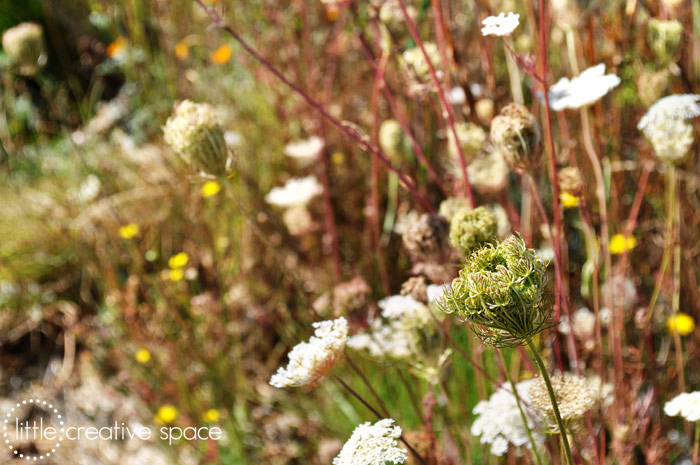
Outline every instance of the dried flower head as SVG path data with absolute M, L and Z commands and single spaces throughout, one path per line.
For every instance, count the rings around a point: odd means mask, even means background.
M 217 175 L 225 175 L 230 163 L 230 159 L 220 118 L 215 109 L 207 104 L 199 104 L 185 100 L 176 106 L 174 113 L 167 121 L 163 129 L 165 142 L 179 155 L 187 162 L 206 174 Z
M 378 15 L 380 22 L 384 24 L 391 32 L 398 35 L 402 32 L 406 31 L 406 20 L 398 0 L 386 0 L 382 2 Z M 412 5 L 408 4 L 410 2 L 406 2 L 406 10 L 411 20 L 415 21 L 418 15 L 416 8 Z
M 682 23 L 677 20 L 661 20 L 653 18 L 648 22 L 647 41 L 656 58 L 661 64 L 665 64 L 671 61 L 676 55 L 679 49 L 683 35 L 683 28 Z
M 487 140 L 487 135 L 483 128 L 475 124 L 467 122 L 459 122 L 455 124 L 455 131 L 463 154 L 467 160 L 471 160 L 475 158 Z M 452 131 L 448 131 L 448 154 L 454 159 L 458 159 L 459 155 L 457 144 Z
M 297 205 L 289 207 L 285 210 L 282 216 L 283 221 L 289 233 L 296 236 L 305 234 L 310 230 L 313 224 L 313 220 L 310 213 L 305 205 Z
M 25 22 L 6 30 L 2 36 L 2 46 L 6 53 L 14 62 L 17 66 L 17 70 L 20 74 L 28 76 L 34 76 L 45 65 L 47 58 L 43 36 L 43 30 L 40 25 L 32 22 Z
M 425 60 L 425 56 L 420 47 L 414 47 L 403 52 L 402 59 L 404 67 L 410 78 L 414 79 L 418 83 L 426 83 L 430 78 L 430 68 Z M 431 42 L 424 42 L 423 47 L 435 70 L 440 69 L 440 52 L 435 44 Z
M 637 91 L 640 100 L 645 107 L 648 107 L 661 98 L 665 93 L 669 83 L 669 72 L 667 68 L 662 70 L 653 72 L 646 70 L 641 71 L 636 79 Z
M 664 413 L 669 416 L 682 416 L 686 421 L 695 422 L 700 421 L 700 391 L 696 391 L 689 393 L 682 393 L 665 403 L 664 408 Z
M 442 253 L 447 235 L 448 230 L 448 226 L 444 219 L 438 215 L 428 214 L 422 214 L 418 220 L 408 225 L 402 237 L 404 247 L 413 255 L 420 259 L 434 259 Z
M 511 347 L 526 344 L 537 334 L 548 327 L 550 323 L 551 306 L 546 291 L 546 263 L 531 249 L 527 249 L 522 236 L 512 236 L 501 242 L 488 244 L 472 253 L 466 264 L 439 302 L 439 308 L 448 313 L 456 313 L 462 318 L 473 323 L 472 328 L 479 337 L 496 347 Z
M 539 165 L 541 153 L 541 136 L 539 127 L 534 117 L 527 108 L 520 104 L 512 103 L 505 106 L 499 115 L 493 119 L 490 134 L 490 138 L 495 147 L 500 150 L 505 159 L 514 170 L 521 172 L 529 171 Z
M 586 412 L 593 408 L 600 398 L 600 385 L 596 386 L 585 379 L 569 372 L 551 376 L 551 383 L 564 425 L 568 427 L 583 417 Z M 557 431 L 557 424 L 551 400 L 545 383 L 542 378 L 537 378 L 530 388 L 531 405 L 547 420 L 552 431 Z
M 620 78 L 614 74 L 605 74 L 605 64 L 601 63 L 582 71 L 579 76 L 575 77 L 570 80 L 567 78 L 562 78 L 549 89 L 549 102 L 551 110 L 560 111 L 566 109 L 578 109 L 596 102 L 608 93 L 621 82 Z
M 293 386 L 293 387 L 317 385 L 342 359 L 348 336 L 348 324 L 344 317 L 337 318 L 339 319 L 312 323 L 315 332 L 308 342 L 303 342 L 295 346 L 288 354 L 289 362 L 286 367 L 280 367 L 270 380 L 271 385 L 279 388 Z
M 462 210 L 455 214 L 450 223 L 450 243 L 465 256 L 469 254 L 477 247 L 496 238 L 498 222 L 496 215 L 484 207 L 479 207 L 469 211 Z
M 681 94 L 664 97 L 653 104 L 639 122 L 638 128 L 652 145 L 656 156 L 662 161 L 673 164 L 678 164 L 685 160 L 694 141 L 694 132 L 692 126 L 685 120 L 700 116 L 700 95 L 690 94 Z
M 412 276 L 402 284 L 400 294 L 404 296 L 409 296 L 421 303 L 427 303 L 427 292 L 428 282 L 424 276 Z
M 360 275 L 349 281 L 341 283 L 335 286 L 333 290 L 333 306 L 339 311 L 346 314 L 363 309 L 367 304 L 372 291 L 369 285 Z
M 374 465 L 403 464 L 407 458 L 407 450 L 397 447 L 403 430 L 396 425 L 394 419 L 383 419 L 373 424 L 367 422 L 357 426 L 350 438 L 344 445 L 339 454 L 333 460 L 333 465 Z
M 441 202 L 438 211 L 439 215 L 443 216 L 449 223 L 456 213 L 460 211 L 467 211 L 471 210 L 471 205 L 468 199 L 463 197 L 449 197 Z
M 382 150 L 391 160 L 396 161 L 401 159 L 404 152 L 404 146 L 405 136 L 399 122 L 393 119 L 389 119 L 382 122 L 379 129 L 379 143 Z
M 471 428 L 471 433 L 476 436 L 480 436 L 481 444 L 491 444 L 491 453 L 500 456 L 506 453 L 510 444 L 516 447 L 524 446 L 531 448 L 526 427 L 523 421 L 510 385 L 502 385 L 486 400 L 480 401 L 474 408 L 473 413 L 478 416 L 474 421 Z M 539 445 L 544 443 L 544 437 L 539 430 L 542 420 L 535 410 L 530 405 L 531 401 L 529 391 L 535 380 L 526 380 L 516 384 L 516 388 L 529 427 L 532 433 L 534 442 Z
M 482 22 L 483 26 L 481 30 L 483 36 L 495 35 L 496 36 L 510 36 L 519 24 L 519 14 L 515 14 L 511 12 L 507 13 L 502 12 L 497 16 L 492 16 L 485 18 Z
M 500 150 L 491 148 L 480 155 L 469 164 L 467 168 L 469 180 L 473 188 L 478 192 L 482 194 L 491 194 L 499 192 L 507 185 L 510 168 L 505 158 Z
M 283 187 L 275 187 L 265 197 L 266 202 L 272 205 L 284 208 L 298 206 L 304 206 L 308 204 L 312 198 L 316 197 L 322 193 L 322 187 L 314 176 L 309 176 L 304 178 L 293 178 L 287 181 Z
M 558 181 L 560 190 L 574 196 L 579 196 L 583 193 L 585 186 L 585 182 L 581 171 L 575 167 L 569 166 L 563 168 L 558 171 Z

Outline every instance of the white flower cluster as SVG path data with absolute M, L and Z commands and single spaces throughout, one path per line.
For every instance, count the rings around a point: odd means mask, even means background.
M 394 419 L 383 419 L 373 424 L 366 422 L 356 427 L 349 440 L 345 443 L 340 452 L 333 460 L 333 465 L 372 465 L 403 464 L 407 458 L 407 450 L 398 447 L 398 442 L 402 432 L 401 428 L 395 425 Z
M 198 146 L 201 142 L 201 135 L 203 130 L 207 130 L 211 131 L 221 127 L 221 121 L 219 115 L 211 105 L 195 103 L 189 100 L 183 100 L 176 108 L 174 113 L 167 121 L 163 129 L 165 142 L 173 148 L 176 152 L 185 157 L 189 157 L 192 152 L 198 149 Z
M 312 162 L 316 159 L 325 145 L 325 143 L 323 139 L 317 136 L 313 136 L 308 139 L 291 142 L 284 147 L 284 154 L 289 157 L 294 159 L 300 163 L 305 164 Z
M 549 89 L 549 98 L 550 108 L 556 111 L 560 111 L 566 109 L 578 109 L 591 104 L 603 97 L 621 82 L 620 78 L 614 74 L 605 74 L 605 64 L 602 63 L 589 68 L 570 80 L 567 78 L 562 78 Z
M 349 338 L 347 346 L 353 349 L 365 351 L 373 358 L 382 359 L 405 360 L 417 354 L 419 346 L 419 335 L 417 330 L 424 328 L 430 323 L 432 318 L 426 305 L 416 300 L 410 296 L 394 295 L 381 300 L 377 303 L 382 310 L 381 316 L 388 321 L 384 324 L 380 318 L 370 320 L 370 328 L 368 332 L 355 335 Z M 434 288 L 431 293 L 435 293 Z
M 569 334 L 573 329 L 573 334 L 578 338 L 584 340 L 593 337 L 595 329 L 596 318 L 594 313 L 585 307 L 581 307 L 571 315 L 571 324 L 566 316 L 562 316 L 558 327 L 558 331 L 563 334 Z M 611 311 L 607 308 L 600 308 L 599 313 L 600 323 L 601 327 L 607 327 L 611 317 Z
M 416 46 L 403 52 L 402 56 L 404 64 L 411 74 L 420 81 L 427 80 L 430 76 L 430 71 L 429 66 L 425 59 L 423 52 L 420 47 Z M 441 61 L 439 51 L 437 47 L 434 43 L 426 42 L 423 45 L 426 54 L 429 58 L 435 70 L 439 70 Z
M 678 163 L 684 160 L 694 142 L 694 132 L 692 126 L 685 120 L 700 116 L 700 95 L 690 94 L 681 94 L 664 97 L 660 99 L 650 107 L 638 124 L 638 128 L 652 144 L 655 154 L 660 160 L 671 163 Z
M 492 16 L 485 18 L 482 22 L 483 26 L 481 30 L 483 36 L 487 36 L 491 35 L 498 36 L 510 36 L 519 24 L 519 14 L 515 14 L 510 11 L 507 15 L 503 12 L 496 16 Z
M 480 443 L 485 444 L 491 444 L 491 453 L 495 455 L 504 455 L 508 450 L 508 445 L 512 444 L 517 447 L 524 446 L 531 447 L 526 428 L 516 402 L 516 399 L 509 385 L 503 385 L 486 400 L 481 401 L 475 406 L 473 413 L 479 415 L 472 424 L 471 431 L 473 435 L 481 436 Z M 539 445 L 544 443 L 544 437 L 540 431 L 542 419 L 532 409 L 527 406 L 530 402 L 529 392 L 534 380 L 526 380 L 516 384 L 516 388 L 524 412 L 535 443 Z
M 341 317 L 339 319 L 312 323 L 316 331 L 308 342 L 303 342 L 295 346 L 288 354 L 289 362 L 287 367 L 280 367 L 275 375 L 269 380 L 271 385 L 279 388 L 291 386 L 296 387 L 315 384 L 331 371 L 343 357 L 348 335 L 348 324 L 345 318 Z
M 664 408 L 664 413 L 669 416 L 680 416 L 690 422 L 695 422 L 700 421 L 700 391 L 695 391 L 690 393 L 682 393 L 675 397 L 670 401 L 665 403 Z
M 309 176 L 304 178 L 293 178 L 287 181 L 283 187 L 276 187 L 271 190 L 265 198 L 267 203 L 283 208 L 306 205 L 313 198 L 322 193 L 322 187 L 318 181 L 314 176 Z

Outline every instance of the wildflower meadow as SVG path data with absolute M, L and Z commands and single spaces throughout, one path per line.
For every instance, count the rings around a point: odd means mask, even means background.
M 700 0 L 0 0 L 0 463 L 74 465 L 239 465 L 700 464 L 700 142 Z

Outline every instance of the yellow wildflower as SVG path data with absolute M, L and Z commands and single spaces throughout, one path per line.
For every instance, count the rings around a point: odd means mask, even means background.
M 214 181 L 207 181 L 203 186 L 201 190 L 202 196 L 206 198 L 214 196 L 220 192 L 222 186 L 218 182 Z
M 143 348 L 137 351 L 135 355 L 135 358 L 138 363 L 145 364 L 149 362 L 151 358 L 151 354 L 147 349 Z
M 140 234 L 140 229 L 139 225 L 132 223 L 119 227 L 119 234 L 122 238 L 126 239 L 130 239 Z
M 332 162 L 337 165 L 339 165 L 343 163 L 345 159 L 344 153 L 340 152 L 334 152 L 331 157 Z
M 210 54 L 210 58 L 212 62 L 219 64 L 223 64 L 227 63 L 230 59 L 232 55 L 232 48 L 228 45 L 224 44 Z
M 574 208 L 578 206 L 580 202 L 580 198 L 571 194 L 567 192 L 562 192 L 560 195 L 560 200 L 564 208 L 567 209 Z
M 622 234 L 615 234 L 610 240 L 609 244 L 610 254 L 621 254 L 633 249 L 637 245 L 637 240 L 632 236 L 626 236 Z
M 695 324 L 693 319 L 690 315 L 680 312 L 677 313 L 677 314 L 670 317 L 667 322 L 667 326 L 670 333 L 673 334 L 677 333 L 682 336 L 686 336 L 693 333 L 695 329 Z
M 184 277 L 185 273 L 184 269 L 180 268 L 175 268 L 177 269 L 173 269 L 169 270 L 169 276 L 170 280 L 174 282 L 181 281 Z
M 326 16 L 329 21 L 334 22 L 339 18 L 339 14 L 340 12 L 337 6 L 328 6 L 326 9 Z
M 123 54 L 128 44 L 128 42 L 126 38 L 122 36 L 119 36 L 107 47 L 106 52 L 107 56 L 111 58 L 116 58 Z
M 182 252 L 172 256 L 169 260 L 168 264 L 171 269 L 175 269 L 182 268 L 187 265 L 189 261 L 189 257 L 187 253 Z
M 165 424 L 172 423 L 176 419 L 178 415 L 178 411 L 176 407 L 169 404 L 167 404 L 160 407 L 157 412 L 154 418 L 155 421 L 160 424 Z
M 216 409 L 210 409 L 208 410 L 202 414 L 202 418 L 205 422 L 212 423 L 217 422 L 220 418 L 220 412 Z
M 183 41 L 179 41 L 175 46 L 175 54 L 178 59 L 182 60 L 186 59 L 189 55 L 189 46 Z

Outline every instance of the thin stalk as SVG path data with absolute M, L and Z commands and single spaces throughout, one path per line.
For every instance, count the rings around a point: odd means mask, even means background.
M 520 396 L 516 388 L 516 386 L 504 362 L 499 350 L 497 350 L 498 356 L 504 366 L 503 370 L 510 385 L 522 420 L 526 430 L 531 447 L 531 451 L 535 458 L 538 465 L 544 465 L 538 452 L 537 446 L 532 435 L 532 432 L 520 401 Z
M 672 297 L 672 312 L 674 317 L 679 313 L 680 298 L 681 252 L 680 243 L 680 204 L 678 196 L 678 179 L 676 165 L 670 165 L 668 172 L 668 189 L 673 193 L 672 200 L 669 210 L 673 217 L 673 230 L 666 233 L 673 239 L 674 247 L 672 285 L 673 294 Z M 679 387 L 681 392 L 686 392 L 686 387 L 683 358 L 683 351 L 679 331 L 674 331 L 674 344 L 679 381 Z
M 456 131 L 454 117 L 452 108 L 447 100 L 441 83 L 437 76 L 436 70 L 427 53 L 418 31 L 406 8 L 405 0 L 397 0 L 401 9 L 405 19 L 407 27 L 414 41 L 421 51 L 428 67 L 432 79 L 434 83 L 442 111 L 442 116 L 445 119 L 455 141 L 459 141 Z M 468 177 L 466 160 L 461 146 L 458 142 L 456 145 L 458 153 L 463 178 L 465 194 L 469 201 L 472 208 L 476 206 Z M 446 71 L 448 71 L 447 64 L 443 64 Z
M 547 369 L 533 342 L 529 340 L 528 346 L 535 359 L 547 388 L 558 425 L 562 443 L 564 446 L 567 461 L 570 465 L 574 464 L 572 455 L 564 424 L 560 414 L 559 408 L 547 370 Z
M 346 355 L 345 359 L 355 373 L 359 376 L 362 381 L 378 402 L 383 414 L 387 417 L 390 416 L 386 407 L 383 401 L 373 387 L 364 374 L 354 362 Z
M 333 116 L 318 102 L 311 97 L 298 86 L 292 82 L 266 59 L 254 49 L 231 27 L 227 25 L 219 14 L 200 0 L 194 1 L 208 14 L 217 27 L 231 35 L 245 50 L 249 54 L 277 78 L 296 93 L 312 107 L 321 114 L 342 132 L 354 140 L 360 147 L 379 159 L 390 170 L 396 173 L 403 184 L 428 212 L 435 213 L 435 209 L 417 189 L 415 184 L 410 180 L 393 165 L 379 148 L 368 142 L 356 131 Z
M 694 442 L 691 464 L 697 464 L 698 457 L 698 453 L 700 448 L 700 426 L 696 421 L 695 425 Z
M 380 420 L 385 418 L 355 391 L 340 378 L 334 374 L 331 376 L 346 390 L 354 397 L 358 400 L 376 416 Z M 404 444 L 419 461 L 424 465 L 428 465 L 424 458 L 407 442 L 403 436 L 401 436 L 400 439 Z

